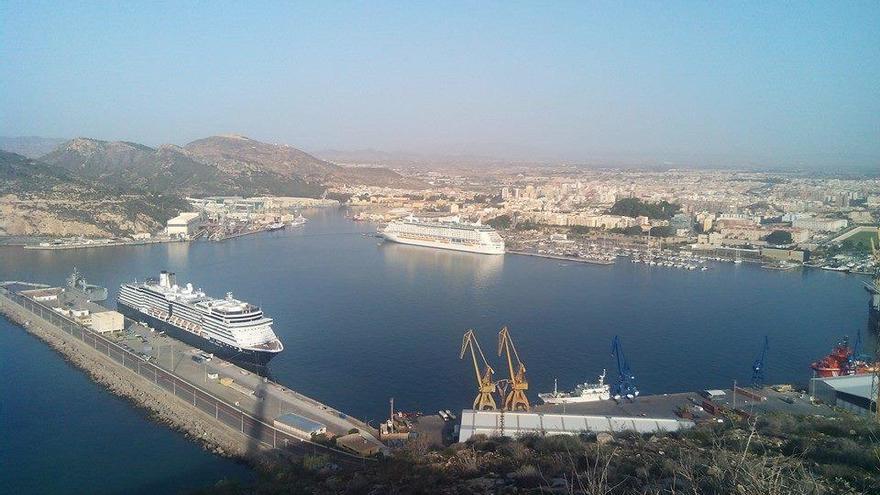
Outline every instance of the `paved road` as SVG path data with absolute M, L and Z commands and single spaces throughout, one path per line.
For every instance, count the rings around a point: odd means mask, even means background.
M 128 328 L 135 333 L 119 340 L 139 353 L 145 349 L 145 341 L 151 348 L 148 353 L 154 363 L 199 386 L 214 395 L 236 405 L 244 411 L 271 424 L 275 418 L 282 414 L 291 412 L 324 424 L 330 433 L 341 436 L 356 428 L 366 434 L 368 440 L 378 445 L 383 445 L 375 437 L 376 431 L 363 423 L 313 399 L 307 397 L 249 371 L 215 357 L 209 362 L 198 362 L 192 358 L 203 351 L 127 320 Z M 219 378 L 230 377 L 239 387 L 233 388 L 220 384 Z M 241 388 L 254 391 L 255 395 L 242 393 Z M 215 373 L 219 376 L 214 379 L 209 377 Z

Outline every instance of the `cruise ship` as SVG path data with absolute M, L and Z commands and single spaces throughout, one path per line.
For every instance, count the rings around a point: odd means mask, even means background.
M 399 243 L 493 255 L 504 254 L 505 250 L 504 240 L 492 227 L 479 224 L 461 222 L 460 217 L 453 217 L 448 220 L 436 220 L 418 219 L 411 215 L 406 218 L 388 223 L 379 233 L 386 240 Z
M 130 319 L 144 323 L 177 339 L 233 362 L 262 367 L 283 350 L 283 346 L 271 328 L 272 320 L 264 315 L 259 307 L 234 298 L 229 292 L 224 299 L 211 298 L 188 282 L 183 288 L 177 284 L 175 274 L 163 270 L 157 279 L 149 279 L 143 283 L 122 284 L 117 301 L 118 311 Z

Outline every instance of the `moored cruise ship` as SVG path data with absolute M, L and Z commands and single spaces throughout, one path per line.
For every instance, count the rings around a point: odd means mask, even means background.
M 485 254 L 504 254 L 505 248 L 504 241 L 498 233 L 491 227 L 486 225 L 461 222 L 460 217 L 454 217 L 450 220 L 434 220 L 420 219 L 410 216 L 403 219 L 390 222 L 378 232 L 384 239 L 399 243 Z
M 271 328 L 272 319 L 266 317 L 258 306 L 233 298 L 231 292 L 223 299 L 214 299 L 188 283 L 183 287 L 177 285 L 174 273 L 162 271 L 158 280 L 150 279 L 143 283 L 122 284 L 117 301 L 118 311 L 133 320 L 145 323 L 189 344 L 228 360 L 246 365 L 265 366 L 272 358 L 283 350 L 283 346 Z

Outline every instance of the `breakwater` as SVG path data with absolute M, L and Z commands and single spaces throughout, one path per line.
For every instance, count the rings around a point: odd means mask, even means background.
M 108 339 L 34 301 L 0 287 L 0 312 L 48 344 L 68 361 L 115 394 L 126 398 L 151 412 L 155 419 L 184 433 L 217 454 L 257 462 L 272 454 L 300 456 L 322 454 L 331 456 L 335 462 L 345 465 L 362 465 L 366 459 L 334 448 L 309 441 L 279 430 L 191 383 L 143 359 Z

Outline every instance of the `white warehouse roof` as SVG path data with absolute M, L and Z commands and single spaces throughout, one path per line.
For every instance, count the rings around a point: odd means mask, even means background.
M 183 212 L 177 216 L 167 221 L 167 225 L 186 225 L 196 219 L 200 216 L 200 212 Z
M 648 433 L 660 431 L 676 431 L 695 426 L 692 421 L 672 419 L 613 416 L 594 416 L 516 412 L 503 412 L 503 429 L 500 411 L 485 411 L 463 410 L 461 416 L 461 425 L 459 435 L 459 442 L 464 442 L 476 434 L 514 436 L 526 434 L 554 435 L 561 434 L 578 434 L 582 432 L 616 432 L 629 430 L 641 433 Z

